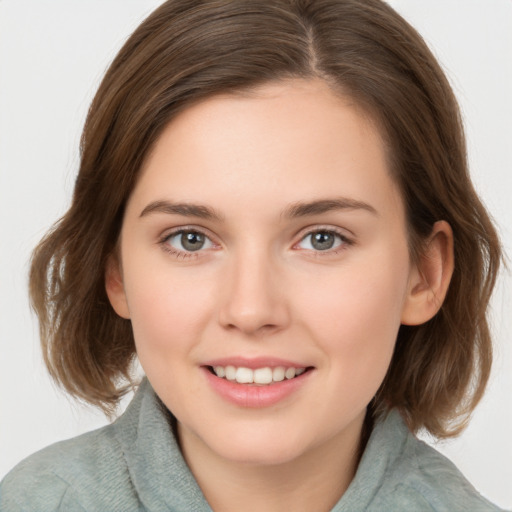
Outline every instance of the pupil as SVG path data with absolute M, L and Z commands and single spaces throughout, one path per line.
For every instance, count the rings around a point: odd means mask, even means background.
M 334 244 L 334 237 L 332 233 L 324 232 L 317 232 L 312 237 L 312 245 L 315 249 L 320 250 L 326 250 L 331 248 Z
M 183 233 L 181 237 L 181 243 L 184 248 L 189 251 L 196 251 L 202 248 L 204 244 L 204 236 L 199 233 L 187 232 L 189 233 Z

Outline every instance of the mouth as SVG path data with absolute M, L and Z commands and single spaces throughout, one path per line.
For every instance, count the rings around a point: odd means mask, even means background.
M 266 386 L 285 381 L 294 379 L 313 369 L 313 367 L 289 367 L 281 366 L 271 367 L 269 366 L 253 369 L 241 366 L 239 367 L 231 365 L 221 366 L 206 366 L 210 373 L 221 379 L 242 384 L 261 386 Z
M 302 363 L 271 357 L 264 357 L 248 358 L 234 356 L 227 358 L 205 361 L 201 366 L 208 384 L 212 390 L 224 400 L 241 408 L 255 408 L 260 409 L 273 406 L 279 403 L 283 404 L 292 397 L 300 396 L 301 390 L 310 388 L 308 384 L 316 370 L 315 366 L 307 366 Z

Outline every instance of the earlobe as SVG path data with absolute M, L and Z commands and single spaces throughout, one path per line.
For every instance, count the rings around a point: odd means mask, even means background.
M 105 272 L 105 286 L 108 298 L 115 312 L 122 318 L 129 319 L 130 315 L 126 297 L 122 273 L 121 266 L 119 259 L 116 255 L 112 254 L 108 257 Z
M 438 221 L 434 225 L 424 250 L 415 266 L 411 272 L 407 294 L 402 313 L 402 325 L 419 325 L 428 321 L 438 312 L 447 294 L 454 267 L 453 240 L 453 233 L 449 224 L 445 221 Z

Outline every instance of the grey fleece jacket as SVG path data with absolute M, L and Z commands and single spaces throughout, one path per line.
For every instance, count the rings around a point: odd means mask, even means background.
M 14 468 L 0 484 L 0 512 L 52 512 L 56 511 L 77 512 L 129 512 L 142 511 L 205 512 L 211 509 L 184 460 L 169 425 L 168 416 L 147 380 L 144 380 L 126 411 L 111 425 L 69 440 L 52 445 L 29 457 Z M 479 512 L 500 510 L 480 496 L 450 461 L 411 434 L 396 411 L 392 411 L 387 417 L 376 425 L 371 435 L 354 479 L 345 493 L 332 510 L 336 512 L 398 512 L 425 511 L 448 512 L 466 511 Z

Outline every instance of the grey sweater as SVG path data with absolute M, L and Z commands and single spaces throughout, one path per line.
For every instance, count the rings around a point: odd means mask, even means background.
M 96 511 L 111 512 L 152 511 L 195 512 L 212 511 L 183 459 L 170 427 L 167 416 L 149 383 L 144 380 L 127 410 L 113 424 L 70 440 L 57 443 L 31 456 L 16 466 L 0 484 L 0 512 Z M 352 483 L 334 508 L 333 512 L 377 511 L 381 512 L 420 511 L 494 511 L 499 510 L 478 494 L 451 462 L 432 448 L 415 438 L 408 430 L 398 413 L 394 410 L 374 428 Z

